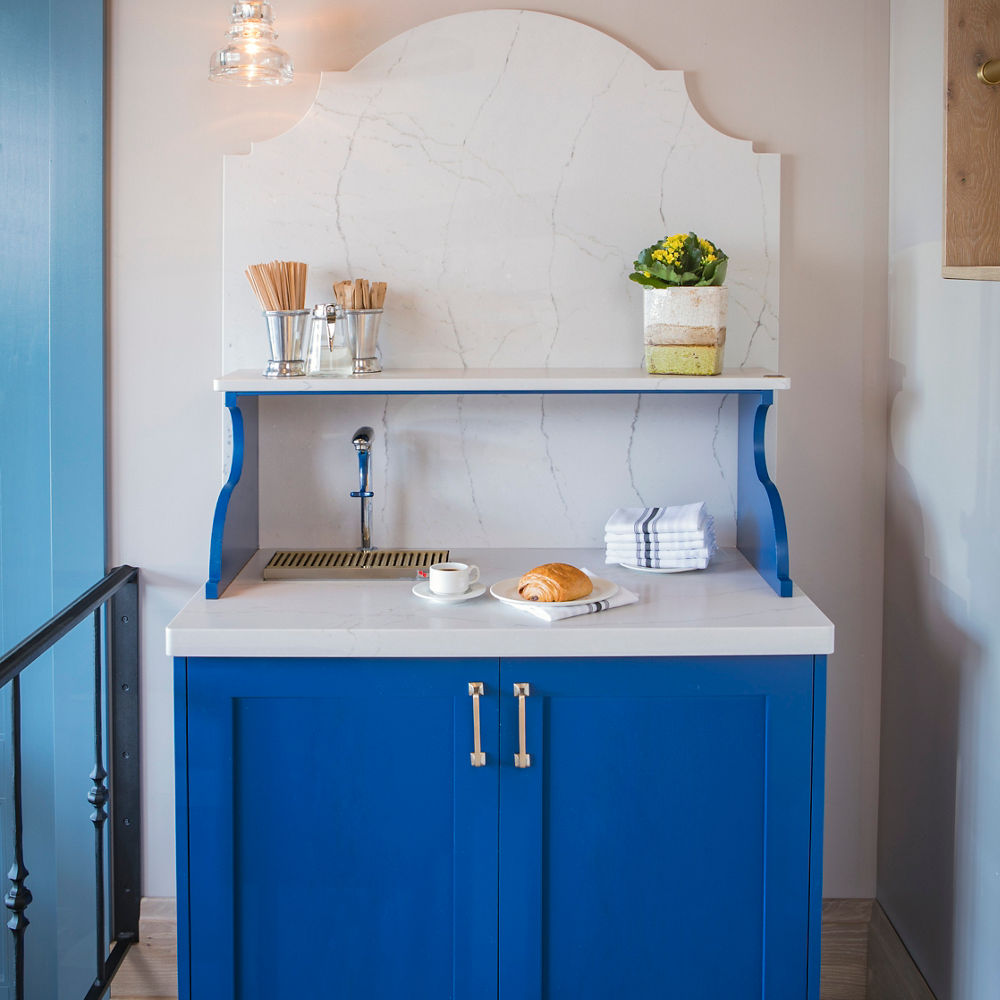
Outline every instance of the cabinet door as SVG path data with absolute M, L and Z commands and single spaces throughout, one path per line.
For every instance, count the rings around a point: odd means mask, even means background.
M 810 841 L 814 676 L 812 657 L 501 661 L 500 1000 L 593 1000 L 677 997 L 686 1000 L 784 1000 L 809 996 Z M 531 684 L 524 706 L 530 767 L 513 766 L 520 739 L 515 682 Z
M 193 659 L 178 662 L 178 685 L 186 710 L 186 743 L 178 768 L 179 814 L 187 818 L 180 837 L 182 995 L 188 979 L 191 1000 L 359 1000 L 439 999 L 478 1000 L 495 994 L 497 941 L 498 661 Z M 472 767 L 473 705 L 468 683 L 484 682 L 479 712 L 486 766 Z

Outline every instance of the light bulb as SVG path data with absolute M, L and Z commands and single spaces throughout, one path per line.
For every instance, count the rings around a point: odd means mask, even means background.
M 293 78 L 292 58 L 274 42 L 277 36 L 272 26 L 273 11 L 271 2 L 237 2 L 233 4 L 226 44 L 212 55 L 209 78 L 249 86 L 265 84 L 280 85 L 291 83 Z

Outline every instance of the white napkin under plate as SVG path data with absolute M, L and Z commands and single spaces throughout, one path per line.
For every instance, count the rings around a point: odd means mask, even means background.
M 550 622 L 581 615 L 595 613 L 639 602 L 639 595 L 620 585 L 618 589 L 610 598 L 594 602 L 569 606 L 552 606 L 542 602 L 527 602 L 508 606 L 522 610 L 542 620 Z M 595 575 L 583 567 L 583 571 L 592 579 Z

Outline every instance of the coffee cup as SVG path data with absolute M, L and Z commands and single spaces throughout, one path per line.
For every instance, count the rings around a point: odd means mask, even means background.
M 431 592 L 441 596 L 454 596 L 466 593 L 471 585 L 479 581 L 479 570 L 477 566 L 458 562 L 445 562 L 433 564 L 429 569 L 428 585 Z

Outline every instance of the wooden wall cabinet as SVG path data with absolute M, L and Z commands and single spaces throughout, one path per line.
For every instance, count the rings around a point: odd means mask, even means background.
M 1000 2 L 996 0 L 948 0 L 946 42 L 945 176 L 944 209 L 943 277 L 1000 281 L 1000 86 L 989 86 L 977 77 L 977 70 L 990 59 L 1000 59 Z

